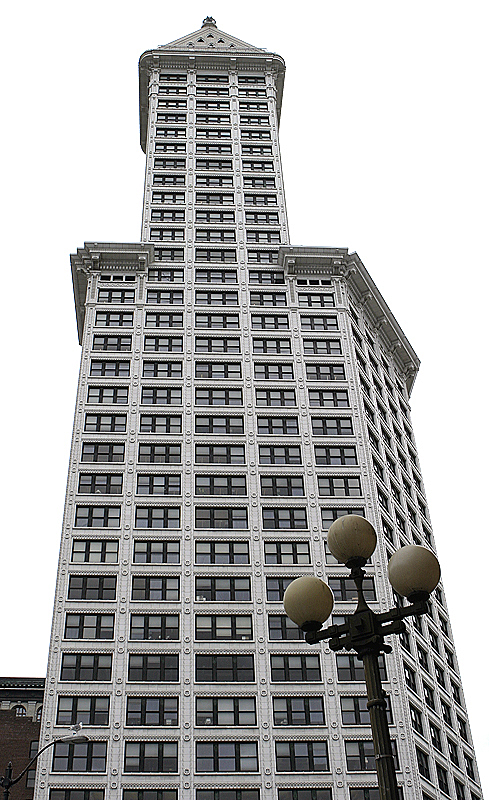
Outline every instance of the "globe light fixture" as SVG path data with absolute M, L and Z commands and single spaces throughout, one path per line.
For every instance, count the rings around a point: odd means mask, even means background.
M 440 579 L 440 565 L 435 555 L 427 548 L 417 545 L 410 545 L 400 549 L 393 554 L 388 563 L 388 579 L 395 590 L 400 596 L 405 597 L 411 602 L 419 600 L 427 600 L 430 594 L 436 587 Z
M 354 514 L 341 516 L 333 522 L 329 529 L 327 538 L 329 550 L 339 562 L 350 566 L 364 566 L 376 548 L 377 540 L 376 532 L 372 525 L 363 517 Z
M 331 589 L 323 580 L 313 576 L 303 576 L 291 582 L 284 593 L 284 607 L 289 618 L 294 622 L 305 632 L 319 630 L 332 612 L 334 601 Z

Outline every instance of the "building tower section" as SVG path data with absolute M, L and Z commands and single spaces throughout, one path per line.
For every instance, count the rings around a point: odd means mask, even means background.
M 41 745 L 81 720 L 89 741 L 58 744 L 39 766 L 36 800 L 379 800 L 361 664 L 349 653 L 332 654 L 325 643 L 310 649 L 282 609 L 282 595 L 290 580 L 307 573 L 327 580 L 336 598 L 335 619 L 353 609 L 354 592 L 346 570 L 329 554 L 325 538 L 331 522 L 347 512 L 365 515 L 378 531 L 379 545 L 369 566 L 368 597 L 376 610 L 387 609 L 394 600 L 385 569 L 393 549 L 414 542 L 435 548 L 410 417 L 409 397 L 420 362 L 358 256 L 340 248 L 293 247 L 289 244 L 278 135 L 284 73 L 283 59 L 223 33 L 209 17 L 199 31 L 141 56 L 141 143 L 147 154 L 141 243 L 87 243 L 71 258 L 79 335 L 82 352 L 45 699 Z M 400 785 L 405 800 L 480 800 L 481 795 L 443 589 L 437 591 L 427 619 L 415 620 L 382 664 Z

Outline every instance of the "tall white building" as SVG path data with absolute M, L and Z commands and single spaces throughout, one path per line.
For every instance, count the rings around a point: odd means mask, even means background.
M 410 543 L 434 544 L 410 418 L 409 396 L 420 361 L 358 256 L 344 249 L 293 247 L 289 242 L 278 133 L 285 65 L 281 57 L 223 33 L 209 17 L 198 32 L 143 54 L 140 61 L 141 141 L 147 160 L 141 243 L 88 243 L 71 258 L 82 357 L 62 537 L 41 744 L 66 733 L 67 726 L 82 720 L 90 741 L 58 745 L 46 754 L 38 772 L 37 800 L 378 800 L 361 662 L 353 654 L 333 654 L 325 643 L 311 648 L 283 613 L 281 598 L 293 578 L 312 572 L 328 581 L 336 598 L 336 618 L 353 610 L 353 585 L 325 547 L 328 527 L 340 514 L 364 514 L 378 530 L 379 544 L 368 570 L 368 596 L 374 608 L 387 609 L 395 601 L 386 576 L 387 559 L 395 548 Z M 437 589 L 427 619 L 412 618 L 408 632 L 382 661 L 400 784 L 405 800 L 479 800 L 481 794 L 443 590 Z

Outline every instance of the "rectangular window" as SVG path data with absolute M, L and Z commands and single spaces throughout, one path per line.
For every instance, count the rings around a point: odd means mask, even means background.
M 196 681 L 206 683 L 214 682 L 225 683 L 249 683 L 255 681 L 254 660 L 254 655 L 236 654 L 217 655 L 215 654 L 196 654 Z
M 119 542 L 116 540 L 110 540 L 106 539 L 100 540 L 83 540 L 77 539 L 73 541 L 72 550 L 72 557 L 71 559 L 73 563 L 118 563 L 118 550 Z
M 271 330 L 275 331 L 278 330 L 285 330 L 289 329 L 289 321 L 287 315 L 254 315 L 252 317 L 252 329 Z
M 335 307 L 334 294 L 316 294 L 298 293 L 298 303 L 299 307 L 311 307 L 316 308 Z
M 56 724 L 73 726 L 77 724 L 105 726 L 109 724 L 109 697 L 59 696 L 58 701 Z
M 317 682 L 321 681 L 321 674 L 319 656 L 303 654 L 301 655 L 285 655 L 271 654 L 271 682 Z
M 140 495 L 181 495 L 181 479 L 180 475 L 151 474 L 147 475 L 139 473 L 137 477 L 137 488 L 136 493 Z
M 53 749 L 52 772 L 106 772 L 107 742 L 91 742 L 56 742 Z
M 195 615 L 195 636 L 196 640 L 213 640 L 218 641 L 225 640 L 249 640 L 253 638 L 252 619 L 250 615 L 198 615 Z
M 323 697 L 318 697 L 307 696 L 305 697 L 273 697 L 273 704 L 274 725 L 297 725 L 301 726 L 310 725 L 325 725 L 325 719 L 323 701 Z
M 282 601 L 284 593 L 287 587 L 294 579 L 285 577 L 278 578 L 266 577 L 266 588 L 267 600 L 273 602 L 278 602 Z
M 427 754 L 423 751 L 416 747 L 416 754 L 419 773 L 425 778 L 430 781 L 431 777 L 429 762 L 429 758 Z
M 248 516 L 246 508 L 206 507 L 195 507 L 195 528 L 215 528 L 246 529 L 248 526 Z
M 212 362 L 195 362 L 195 377 L 199 379 L 241 379 L 242 375 L 241 364 L 238 362 L 234 363 Z
M 347 770 L 355 772 L 362 771 L 375 771 L 376 769 L 374 750 L 374 745 L 373 741 L 367 740 L 361 741 L 349 741 L 345 742 L 345 750 L 346 754 Z M 395 759 L 395 769 L 399 769 L 396 750 L 396 741 L 391 742 Z
M 138 454 L 138 463 L 181 463 L 181 445 L 155 444 L 140 444 Z
M 243 475 L 196 475 L 195 480 L 195 493 L 198 495 L 247 495 L 246 477 Z
M 137 506 L 135 510 L 135 528 L 151 528 L 156 529 L 180 527 L 180 507 L 162 506 L 164 507 L 150 506 Z
M 236 249 L 215 249 L 195 248 L 195 258 L 196 262 L 209 262 L 214 263 L 218 262 L 225 263 L 232 263 L 237 261 Z M 196 292 L 196 303 L 206 304 L 229 305 L 238 305 L 238 300 L 226 302 L 215 299 L 207 301 L 198 299 L 198 292 Z M 227 179 L 220 178 L 220 186 Z M 232 178 L 229 179 L 231 186 Z M 212 293 L 216 295 L 219 293 Z
M 93 386 L 89 386 L 87 394 L 87 403 L 108 404 L 128 404 L 128 387 L 115 387 Z
M 195 213 L 195 219 L 196 223 L 235 223 L 235 211 L 221 211 L 201 210 L 197 209 Z M 236 270 L 234 273 L 236 283 Z M 209 147 L 214 145 L 205 145 Z
M 276 354 L 284 354 L 291 355 L 291 344 L 290 339 L 262 339 L 254 338 L 253 341 L 253 353 L 269 354 L 267 353 Z
M 145 336 L 144 352 L 170 352 L 183 353 L 183 341 L 182 337 L 161 337 Z
M 70 653 L 63 653 L 61 666 L 60 681 L 78 681 L 83 682 L 87 681 L 106 682 L 111 681 L 112 673 L 112 654 Z
M 122 352 L 127 352 L 131 351 L 132 345 L 132 336 L 112 336 L 94 335 L 93 339 L 92 348 L 95 351 Z
M 268 620 L 269 640 L 304 640 L 304 633 L 290 618 L 285 615 L 269 615 Z
M 284 434 L 295 435 L 299 433 L 298 422 L 298 417 L 257 417 L 257 433 L 260 435 L 273 435 Z
M 353 578 L 341 577 L 329 577 L 328 582 L 333 594 L 335 600 L 342 601 L 357 601 L 358 597 L 356 586 Z M 367 601 L 377 601 L 374 580 L 371 576 L 364 579 L 363 588 L 364 596 Z
M 114 635 L 114 614 L 66 614 L 64 637 L 66 639 L 113 639 Z
M 315 456 L 316 464 L 320 466 L 325 465 L 342 465 L 346 466 L 357 465 L 356 447 L 315 446 Z
M 196 541 L 195 546 L 195 560 L 197 564 L 249 564 L 250 562 L 248 542 L 222 541 Z
M 335 497 L 352 496 L 357 497 L 361 496 L 362 492 L 361 488 L 360 477 L 333 477 L 319 476 L 318 480 L 319 496 L 331 496 Z
M 136 742 L 126 741 L 125 751 L 124 771 L 130 773 L 177 773 L 178 769 L 178 742 Z
M 201 773 L 244 772 L 258 772 L 258 753 L 257 742 L 196 742 L 196 772 Z
M 156 683 L 179 682 L 179 656 L 176 654 L 139 654 L 130 653 L 128 663 L 128 681 L 133 682 L 147 682 Z
M 139 540 L 134 543 L 133 563 L 180 564 L 180 545 L 179 541 L 158 541 L 154 540 L 144 541 Z
M 102 474 L 100 473 L 88 474 L 83 473 L 79 475 L 78 494 L 122 494 L 123 477 L 122 474 Z
M 197 337 L 195 340 L 195 353 L 233 353 L 237 354 L 240 353 L 240 338 L 205 338 Z
M 134 290 L 99 289 L 98 296 L 98 302 L 105 303 L 115 303 L 117 304 L 134 303 L 135 295 Z
M 269 292 L 250 292 L 250 306 L 257 306 L 285 307 L 287 304 L 286 294 L 277 292 L 273 293 Z
M 321 508 L 322 520 L 322 528 L 327 531 L 333 521 L 345 515 L 352 514 L 360 516 L 365 516 L 364 508 Z
M 196 269 L 195 276 L 195 282 L 203 282 L 217 284 L 227 283 L 236 284 L 237 282 L 237 274 L 236 270 L 214 270 Z M 208 241 L 217 241 L 209 236 Z M 206 233 L 211 234 L 211 232 L 207 232 Z
M 142 387 L 141 394 L 141 404 L 146 405 L 152 404 L 157 405 L 178 405 L 182 404 L 182 388 L 170 388 L 164 387 L 160 388 L 156 387 Z
M 75 527 L 81 528 L 94 527 L 114 528 L 120 526 L 120 522 L 121 510 L 120 506 L 83 506 L 77 505 L 75 513 Z
M 195 328 L 210 328 L 233 329 L 239 329 L 240 327 L 239 316 L 234 314 L 195 314 Z
M 245 220 L 247 224 L 272 224 L 279 225 L 279 216 L 277 212 L 258 212 L 246 211 L 246 220 Z M 283 275 L 284 277 L 284 273 L 279 273 Z M 284 280 L 280 281 L 284 283 Z
M 165 727 L 178 725 L 178 697 L 146 697 L 128 697 L 126 711 L 126 726 L 154 726 Z
M 137 601 L 178 601 L 180 596 L 178 577 L 158 576 L 138 576 L 132 577 L 132 592 L 131 599 Z
M 346 379 L 344 367 L 342 364 L 312 364 L 306 363 L 306 377 L 310 380 L 325 380 L 329 381 L 344 380 Z
M 68 600 L 106 600 L 110 601 L 116 599 L 116 591 L 117 577 L 112 575 L 70 575 L 68 590 Z
M 175 416 L 159 415 L 148 415 L 142 414 L 140 417 L 140 433 L 146 433 L 169 434 L 180 434 L 182 431 L 182 417 L 179 415 Z
M 298 564 L 302 565 L 311 564 L 309 542 L 279 541 L 265 541 L 264 546 L 265 564 Z
M 196 717 L 195 724 L 198 726 L 245 726 L 257 724 L 256 716 L 255 701 L 255 697 L 241 697 L 237 698 L 229 697 L 196 697 Z
M 296 399 L 295 390 L 293 389 L 283 390 L 255 389 L 256 406 L 279 406 L 283 407 L 296 405 Z
M 204 291 L 196 290 L 195 295 L 195 304 L 200 305 L 238 306 L 238 293 L 236 292 Z
M 227 434 L 238 435 L 244 433 L 244 426 L 243 417 L 200 416 L 195 416 L 195 430 L 196 434 L 208 434 L 229 435 Z
M 183 290 L 147 290 L 147 303 L 168 305 L 173 304 L 183 304 L 184 300 L 184 295 Z M 167 231 L 159 230 L 158 233 L 168 233 Z
M 209 242 L 214 243 L 219 242 L 232 243 L 236 243 L 236 235 L 234 230 L 230 229 L 197 229 L 195 232 L 195 238 L 196 242 Z M 230 282 L 236 283 L 236 270 L 235 272 L 235 279 Z M 222 282 L 220 281 L 212 281 L 215 282 Z
M 268 285 L 285 284 L 284 271 L 266 270 L 249 270 L 249 284 L 257 284 Z
M 243 405 L 242 389 L 203 389 L 195 388 L 195 405 L 207 405 L 226 406 L 224 405 L 238 406 Z
M 279 528 L 284 529 L 307 529 L 307 521 L 306 508 L 262 508 L 262 521 L 264 529 L 275 529 Z
M 282 364 L 254 363 L 254 377 L 258 380 L 290 380 L 294 379 L 293 364 Z
M 196 600 L 200 602 L 205 601 L 251 601 L 250 578 L 239 577 L 225 578 L 214 578 L 196 577 L 195 590 Z
M 276 755 L 276 768 L 278 772 L 323 772 L 330 771 L 328 753 L 328 746 L 326 741 L 295 741 L 291 742 L 281 741 L 276 741 L 275 745 Z
M 131 327 L 133 324 L 133 312 L 115 312 L 97 311 L 95 319 L 95 327 Z
M 354 435 L 351 418 L 344 417 L 340 418 L 318 417 L 312 417 L 311 419 L 313 436 L 349 436 Z
M 83 442 L 82 447 L 81 462 L 101 463 L 124 462 L 125 445 L 116 443 L 107 443 Z
M 259 446 L 259 464 L 296 464 L 298 465 L 302 463 L 301 456 L 301 448 L 297 446 Z
M 278 789 L 278 800 L 332 800 L 332 790 L 329 788 L 317 789 Z M 369 796 L 369 800 L 375 800 L 379 800 L 379 792 L 377 798 Z M 368 795 L 365 799 L 364 797 L 355 798 L 355 800 L 368 800 Z
M 338 321 L 336 316 L 331 316 L 327 315 L 323 316 L 309 316 L 301 315 L 300 319 L 301 323 L 301 329 L 304 330 L 338 330 Z
M 219 193 L 221 194 L 212 193 L 196 192 L 196 204 L 221 205 L 234 205 L 234 197 L 233 193 Z
M 161 204 L 165 203 L 174 204 L 184 204 L 185 200 L 185 192 L 153 191 L 152 194 L 152 203 L 156 203 Z M 186 129 L 179 129 L 174 132 L 176 133 L 182 131 L 185 137 Z M 156 129 L 160 131 L 160 135 L 164 135 L 162 129 Z
M 148 268 L 148 282 L 184 282 L 184 269 L 162 268 Z M 159 215 L 157 218 L 161 221 L 169 221 L 168 215 L 172 215 L 171 220 L 184 221 L 184 211 L 152 210 L 152 219 L 154 219 L 154 215 Z
M 299 476 L 288 476 L 262 475 L 260 479 L 261 485 L 261 494 L 265 496 L 305 496 L 303 477 Z
M 90 366 L 90 375 L 100 377 L 100 376 L 115 377 L 129 377 L 130 373 L 130 368 L 129 361 L 99 360 L 93 360 L 92 358 Z
M 361 682 L 365 680 L 363 663 L 356 656 L 351 654 L 347 655 L 336 653 L 337 677 L 340 682 Z M 386 682 L 387 678 L 386 667 L 384 654 L 380 654 L 378 661 L 380 670 L 381 680 Z
M 336 339 L 303 339 L 303 349 L 305 355 L 341 355 L 342 353 L 340 340 Z
M 142 378 L 182 378 L 182 361 L 143 361 L 143 367 Z
M 183 328 L 183 315 L 178 313 L 152 312 L 147 312 L 145 322 L 146 327 L 151 328 L 168 328 L 172 327 L 179 328 Z
M 245 464 L 245 450 L 243 445 L 196 445 L 195 454 L 196 463 L 204 463 Z
M 340 698 L 341 706 L 342 724 L 347 725 L 370 725 L 370 721 L 369 710 L 367 706 L 367 696 L 344 696 Z M 393 724 L 390 699 L 387 695 L 385 699 L 387 706 L 388 723 Z
M 132 641 L 143 640 L 179 640 L 179 618 L 178 614 L 131 614 L 130 621 L 130 638 Z
M 97 790 L 93 789 L 51 789 L 49 796 L 50 800 L 104 800 L 104 789 Z

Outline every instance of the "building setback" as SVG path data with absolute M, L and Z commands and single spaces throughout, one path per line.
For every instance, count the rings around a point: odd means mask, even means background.
M 141 144 L 147 155 L 141 243 L 86 243 L 71 259 L 82 357 L 67 492 L 41 740 L 43 744 L 82 720 L 89 742 L 61 743 L 45 755 L 38 771 L 36 800 L 379 800 L 361 664 L 351 653 L 333 654 L 324 643 L 311 648 L 284 614 L 281 595 L 292 578 L 311 573 L 328 580 L 336 599 L 334 622 L 353 609 L 353 589 L 346 569 L 329 555 L 325 538 L 331 521 L 346 513 L 364 514 L 377 529 L 380 543 L 368 568 L 368 595 L 375 609 L 385 609 L 395 602 L 385 567 L 393 550 L 410 542 L 435 547 L 409 412 L 409 397 L 420 361 L 358 256 L 340 248 L 290 246 L 278 138 L 285 65 L 281 57 L 221 32 L 208 17 L 199 31 L 143 54 L 140 61 Z M 400 784 L 405 800 L 480 800 L 481 793 L 443 589 L 436 589 L 427 618 L 414 618 L 382 663 Z

